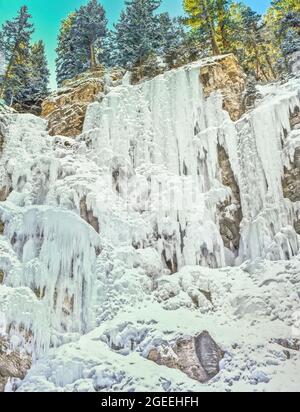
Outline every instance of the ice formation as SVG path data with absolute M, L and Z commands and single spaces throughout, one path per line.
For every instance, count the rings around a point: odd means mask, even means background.
M 233 386 L 237 391 L 258 383 L 267 385 L 276 365 L 283 365 L 282 376 L 299 371 L 300 355 L 293 354 L 288 361 L 271 339 L 290 337 L 294 318 L 300 309 L 299 287 L 300 283 L 299 238 L 295 229 L 300 213 L 300 203 L 284 197 L 282 187 L 283 169 L 291 167 L 296 150 L 300 145 L 300 130 L 291 126 L 291 114 L 300 107 L 300 79 L 261 87 L 262 101 L 235 123 L 222 108 L 222 93 L 216 92 L 205 98 L 199 75 L 200 68 L 207 63 L 202 61 L 169 72 L 135 86 L 125 83 L 112 89 L 102 100 L 89 105 L 82 134 L 75 139 L 48 135 L 45 121 L 32 115 L 11 113 L 3 115 L 4 146 L 0 161 L 0 188 L 8 188 L 5 201 L 0 203 L 0 221 L 4 227 L 0 242 L 0 268 L 3 273 L 3 284 L 0 288 L 0 311 L 5 325 L 14 324 L 13 328 L 2 327 L 13 342 L 24 339 L 24 328 L 32 337 L 29 350 L 38 358 L 18 390 L 213 390 Z M 184 334 L 198 333 L 207 329 L 216 336 L 227 352 L 221 372 L 210 384 L 203 387 L 178 371 L 168 370 L 146 360 L 147 350 L 158 342 Z M 228 219 L 237 227 L 238 239 L 225 241 L 220 229 L 222 219 Z M 235 197 L 230 184 L 224 184 L 223 173 L 232 176 L 237 192 Z M 258 359 L 245 359 L 250 347 L 257 349 Z M 236 339 L 243 348 L 237 357 L 231 350 Z M 223 171 L 220 156 L 224 158 L 229 170 Z M 251 336 L 246 335 L 250 324 L 254 328 Z M 281 386 L 274 376 L 274 387 Z M 296 387 L 296 383 L 290 380 L 290 388 Z M 114 350 L 121 347 L 123 356 Z M 240 219 L 234 219 L 238 210 Z M 263 343 L 270 345 L 262 350 Z

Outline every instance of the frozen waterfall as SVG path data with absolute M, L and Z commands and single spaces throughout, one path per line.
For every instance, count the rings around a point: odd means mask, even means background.
M 205 98 L 199 74 L 202 61 L 169 72 L 138 85 L 124 85 L 113 88 L 101 101 L 89 105 L 82 135 L 75 139 L 48 135 L 45 121 L 32 115 L 14 114 L 3 115 L 4 144 L 0 162 L 0 188 L 6 188 L 7 198 L 0 205 L 0 220 L 3 226 L 0 245 L 0 268 L 3 273 L 3 284 L 0 288 L 0 311 L 2 297 L 11 298 L 14 290 L 21 306 L 25 297 L 34 303 L 29 311 L 36 311 L 19 323 L 39 338 L 38 346 L 44 348 L 58 345 L 88 331 L 108 317 L 106 307 L 116 311 L 129 301 L 138 301 L 155 289 L 158 276 L 176 272 L 189 264 L 214 268 L 238 265 L 249 259 L 263 258 L 272 260 L 289 259 L 299 252 L 299 238 L 293 225 L 299 220 L 300 204 L 284 197 L 282 183 L 284 168 L 290 168 L 300 140 L 299 129 L 293 130 L 290 117 L 300 105 L 300 80 L 292 80 L 286 84 L 261 87 L 262 101 L 235 123 L 222 107 L 222 93 L 217 91 Z M 14 304 L 14 314 L 11 307 L 7 323 L 19 317 L 18 307 Z M 51 337 L 44 333 L 48 321 L 51 326 Z

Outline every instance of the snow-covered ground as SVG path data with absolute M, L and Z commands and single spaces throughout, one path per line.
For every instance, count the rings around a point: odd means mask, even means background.
M 24 391 L 44 390 L 49 391 L 92 391 L 96 390 L 111 391 L 222 391 L 226 390 L 241 391 L 299 391 L 300 373 L 300 353 L 293 350 L 288 350 L 276 343 L 274 339 L 299 337 L 300 315 L 299 307 L 300 267 L 300 260 L 296 258 L 288 262 L 273 263 L 258 261 L 250 265 L 245 264 L 240 268 L 225 268 L 220 270 L 187 266 L 174 277 L 162 278 L 155 295 L 171 295 L 171 289 L 176 296 L 165 301 L 163 305 L 157 302 L 154 295 L 146 295 L 139 302 L 123 305 L 117 316 L 101 325 L 79 339 L 50 350 L 47 356 L 40 359 L 28 374 L 19 390 Z M 221 365 L 221 372 L 207 384 L 197 383 L 179 371 L 155 364 L 144 357 L 152 346 L 184 336 L 192 336 L 207 329 L 226 353 Z M 201 301 L 199 308 L 194 308 L 190 296 L 193 288 L 196 293 L 208 281 L 212 296 L 213 308 Z M 118 353 L 110 349 L 113 344 L 125 348 Z M 180 277 L 184 284 L 180 287 Z M 167 309 L 173 306 L 179 309 Z M 132 340 L 135 342 L 133 351 Z
M 291 130 L 290 115 L 299 106 L 300 80 L 293 80 L 286 84 L 261 87 L 262 101 L 235 124 L 222 109 L 222 96 L 218 92 L 205 99 L 199 79 L 200 62 L 165 74 L 137 86 L 124 85 L 116 87 L 99 103 L 92 104 L 88 109 L 83 134 L 75 139 L 48 136 L 45 121 L 32 115 L 5 114 L 5 142 L 0 164 L 0 187 L 12 187 L 12 191 L 5 202 L 0 202 L 0 219 L 5 227 L 0 240 L 0 268 L 4 273 L 4 285 L 0 286 L 0 333 L 8 335 L 13 347 L 33 352 L 34 363 L 23 382 L 9 382 L 6 390 L 33 391 L 74 391 L 116 390 L 129 391 L 183 390 L 202 391 L 233 390 L 300 391 L 300 351 L 284 348 L 276 339 L 300 339 L 300 270 L 299 237 L 293 228 L 300 211 L 299 204 L 283 197 L 281 182 L 284 166 L 290 167 L 300 140 L 300 130 Z M 225 352 L 220 373 L 207 384 L 201 384 L 187 377 L 183 372 L 158 365 L 146 358 L 150 349 L 164 342 L 170 342 L 181 336 L 195 336 L 206 329 Z M 240 228 L 241 239 L 238 250 L 226 248 L 220 235 L 218 206 L 231 197 L 230 188 L 223 185 L 218 157 L 218 146 L 225 148 L 239 191 L 243 219 Z M 31 332 L 25 344 L 24 330 Z

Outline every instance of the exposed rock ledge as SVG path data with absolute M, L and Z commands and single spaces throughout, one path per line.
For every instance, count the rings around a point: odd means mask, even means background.
M 48 120 L 48 127 L 50 135 L 61 135 L 71 137 L 78 136 L 82 131 L 83 124 L 87 106 L 98 98 L 101 98 L 101 93 L 105 92 L 105 88 L 106 84 L 113 86 L 119 84 L 125 72 L 120 69 L 114 69 L 109 72 L 105 72 L 103 68 L 99 67 L 96 71 L 88 71 L 70 80 L 64 82 L 63 87 L 52 93 L 42 104 L 42 116 Z M 246 76 L 239 65 L 237 60 L 233 54 L 229 54 L 212 59 L 208 59 L 200 69 L 200 78 L 204 88 L 205 96 L 209 96 L 213 91 L 221 90 L 224 100 L 224 109 L 228 111 L 233 120 L 239 119 L 244 112 L 243 103 L 243 95 L 245 88 Z
M 63 87 L 52 93 L 42 104 L 42 116 L 48 120 L 49 135 L 61 135 L 71 137 L 75 137 L 81 133 L 87 107 L 91 103 L 95 101 L 98 95 L 104 92 L 106 81 L 113 84 L 122 78 L 124 73 L 120 70 L 113 70 L 106 76 L 105 70 L 100 67 L 95 71 L 88 71 L 79 75 L 73 79 L 64 82 Z
M 213 92 L 219 90 L 222 92 L 223 98 L 223 107 L 229 114 L 232 120 L 236 121 L 244 114 L 245 108 L 244 110 L 243 98 L 246 82 L 246 76 L 239 64 L 237 58 L 232 54 L 228 54 L 220 57 L 202 66 L 200 70 L 200 78 L 203 85 L 205 96 L 208 97 Z
M 289 167 L 284 167 L 284 173 L 282 179 L 283 195 L 294 203 L 296 202 L 300 202 L 300 147 L 298 142 L 298 147 L 295 148 L 293 159 L 290 162 Z M 293 113 L 290 113 L 290 122 L 292 133 L 298 133 L 300 129 L 300 111 L 298 106 Z M 300 234 L 300 217 L 298 213 L 298 217 L 294 223 L 294 226 L 297 233 Z
M 24 379 L 27 372 L 31 365 L 31 356 L 27 354 L 16 351 L 10 351 L 8 343 L 5 339 L 0 337 L 0 392 L 3 392 L 8 381 L 12 378 L 20 379 Z

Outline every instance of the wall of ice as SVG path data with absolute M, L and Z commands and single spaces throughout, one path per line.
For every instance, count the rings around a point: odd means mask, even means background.
M 138 86 L 125 85 L 112 90 L 101 103 L 94 103 L 89 107 L 85 121 L 83 138 L 88 141 L 93 154 L 93 160 L 101 169 L 109 163 L 117 177 L 118 194 L 127 201 L 129 208 L 139 211 L 147 226 L 151 224 L 150 233 L 135 240 L 139 246 L 150 245 L 152 240 L 172 271 L 186 265 L 200 264 L 213 267 L 260 257 L 271 259 L 288 259 L 296 253 L 299 247 L 298 238 L 293 227 L 300 206 L 283 198 L 282 183 L 283 170 L 293 157 L 293 149 L 288 152 L 285 147 L 290 146 L 291 134 L 290 116 L 299 105 L 299 81 L 294 80 L 289 85 L 262 88 L 261 93 L 267 94 L 257 108 L 246 114 L 238 122 L 232 122 L 227 112 L 222 109 L 222 95 L 214 92 L 209 98 L 205 98 L 199 76 L 200 62 L 187 67 L 166 73 Z M 231 196 L 230 189 L 222 184 L 220 165 L 218 161 L 218 144 L 225 149 L 236 181 L 239 187 L 240 205 L 243 218 L 240 229 L 241 240 L 238 252 L 225 250 L 219 227 L 218 205 Z
M 6 187 L 7 200 L 0 203 L 0 229 L 3 222 L 4 230 L 0 237 L 0 270 L 4 275 L 2 288 L 25 288 L 32 290 L 31 299 L 38 304 L 42 301 L 45 315 L 25 322 L 26 328 L 38 336 L 44 336 L 45 322 L 51 326 L 51 334 L 37 344 L 40 348 L 55 345 L 91 329 L 95 323 L 108 319 L 125 304 L 145 299 L 144 294 L 155 289 L 159 275 L 177 271 L 185 265 L 199 265 L 213 267 L 238 264 L 248 258 L 289 259 L 299 251 L 299 238 L 294 229 L 294 224 L 300 211 L 299 203 L 284 199 L 281 180 L 285 166 L 289 168 L 299 143 L 299 130 L 291 130 L 290 116 L 299 105 L 300 80 L 293 80 L 286 84 L 261 87 L 262 100 L 256 108 L 234 123 L 222 108 L 222 95 L 217 91 L 206 99 L 198 73 L 203 63 L 199 62 L 167 73 L 136 86 L 126 84 L 113 88 L 102 100 L 89 106 L 82 135 L 75 139 L 48 136 L 45 121 L 32 115 L 5 114 L 4 146 L 0 161 L 0 189 Z M 220 205 L 224 205 L 223 214 L 232 220 L 238 208 L 243 219 L 237 223 L 240 233 L 238 248 L 224 243 L 220 229 Z M 226 160 L 239 191 L 237 202 L 229 185 L 224 185 L 219 157 L 221 146 L 226 152 Z

